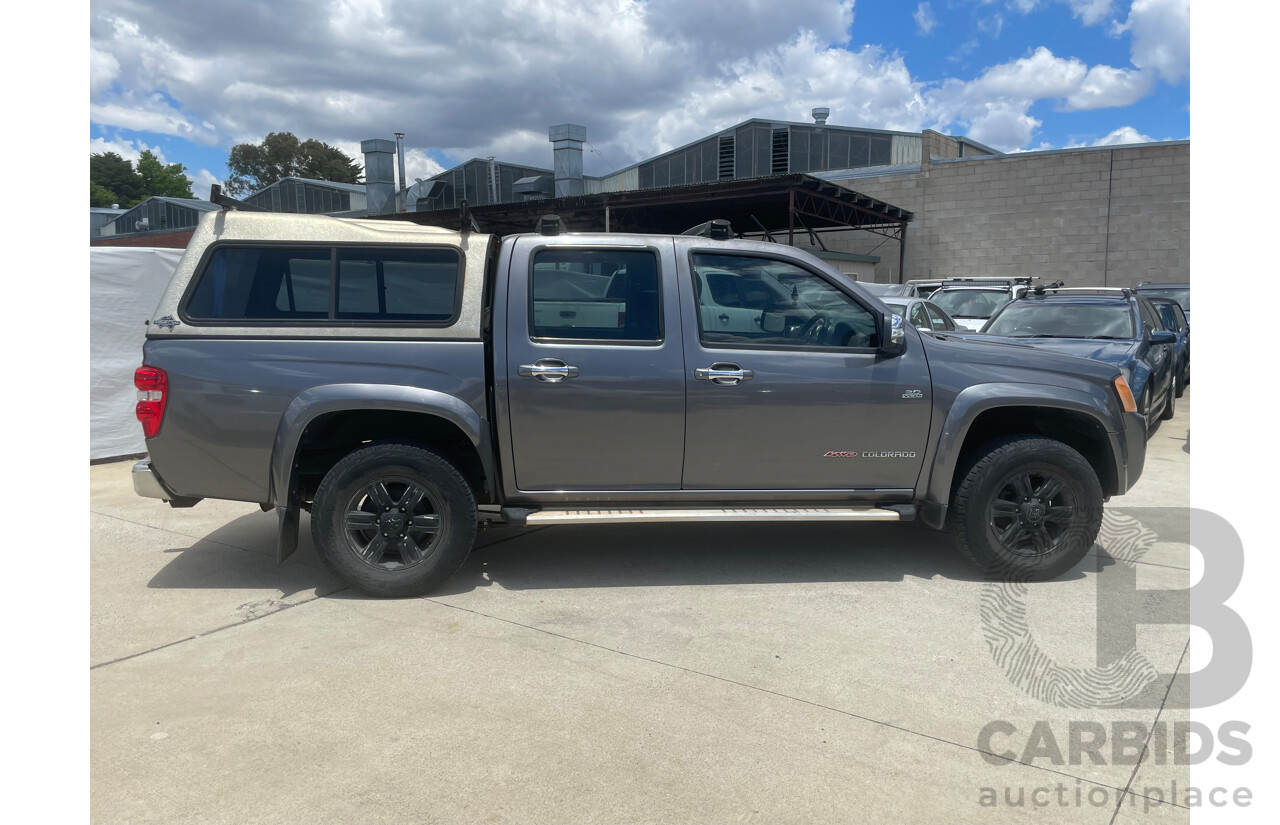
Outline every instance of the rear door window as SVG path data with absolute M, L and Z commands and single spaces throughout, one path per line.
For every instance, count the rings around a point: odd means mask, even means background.
M 924 302 L 924 304 L 934 331 L 954 331 L 955 327 L 953 323 L 943 314 L 941 310 L 934 305 L 928 302 Z
M 537 251 L 533 256 L 530 296 L 530 331 L 534 339 L 608 343 L 620 342 L 657 343 L 663 340 L 659 268 L 657 254 L 651 250 L 554 247 Z

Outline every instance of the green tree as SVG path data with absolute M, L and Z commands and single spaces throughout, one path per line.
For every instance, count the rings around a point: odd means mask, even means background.
M 346 183 L 360 183 L 362 168 L 358 163 L 337 148 L 314 139 L 301 141 L 290 132 L 272 132 L 259 144 L 238 144 L 231 149 L 227 166 L 231 173 L 223 184 L 225 189 L 232 197 L 247 194 L 288 177 L 299 177 Z
M 137 171 L 142 183 L 143 197 L 162 196 L 180 198 L 194 198 L 190 180 L 186 177 L 184 164 L 176 163 L 165 165 L 149 150 L 143 150 L 137 163 Z
M 109 190 L 95 182 L 91 181 L 91 207 L 104 207 L 108 208 L 119 202 L 115 194 Z
M 92 186 L 96 185 L 113 196 L 107 206 L 117 202 L 123 209 L 137 204 L 144 198 L 142 178 L 134 169 L 130 162 L 114 152 L 92 153 L 90 161 L 91 199 L 96 191 Z

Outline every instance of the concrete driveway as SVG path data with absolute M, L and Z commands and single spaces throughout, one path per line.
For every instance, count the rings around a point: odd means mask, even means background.
M 91 468 L 91 810 L 97 823 L 208 823 L 1071 822 L 1188 821 L 1188 808 L 1167 803 L 1188 786 L 1188 768 L 1170 756 L 1172 722 L 1188 719 L 1186 691 L 1169 675 L 1187 668 L 1188 626 L 1142 622 L 1186 606 L 1189 566 L 1188 527 L 1190 390 L 1151 438 L 1145 474 L 1133 493 L 1112 501 L 1096 552 L 1062 579 L 1023 587 L 986 583 L 954 554 L 947 537 L 915 526 L 667 525 L 489 530 L 457 576 L 430 598 L 376 602 L 346 589 L 323 569 L 311 546 L 305 514 L 302 548 L 282 567 L 274 563 L 275 517 L 251 505 L 208 501 L 184 511 L 133 496 L 127 461 Z

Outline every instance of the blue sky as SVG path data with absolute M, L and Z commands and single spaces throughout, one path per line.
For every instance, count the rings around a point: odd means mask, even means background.
M 752 117 L 806 122 L 812 106 L 829 106 L 834 124 L 917 131 L 925 127 L 967 136 L 1006 151 L 1189 138 L 1189 0 L 788 0 L 740 0 L 736 5 L 669 0 L 473 0 L 468 4 L 399 0 L 228 0 L 219 4 L 176 4 L 151 0 L 100 0 L 92 6 L 90 29 L 90 152 L 115 151 L 133 159 L 144 147 L 186 167 L 199 196 L 224 175 L 230 146 L 284 130 L 337 145 L 358 159 L 359 140 L 407 132 L 409 177 L 424 177 L 471 157 L 490 156 L 545 167 L 551 163 L 546 127 L 570 121 L 588 127 L 587 173 L 602 174 Z

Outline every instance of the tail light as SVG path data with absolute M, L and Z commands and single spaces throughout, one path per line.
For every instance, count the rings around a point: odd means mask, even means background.
M 143 426 L 144 437 L 148 439 L 155 437 L 158 433 L 162 423 L 168 392 L 168 376 L 162 368 L 143 365 L 135 371 L 134 383 L 138 391 L 137 395 L 136 416 Z

